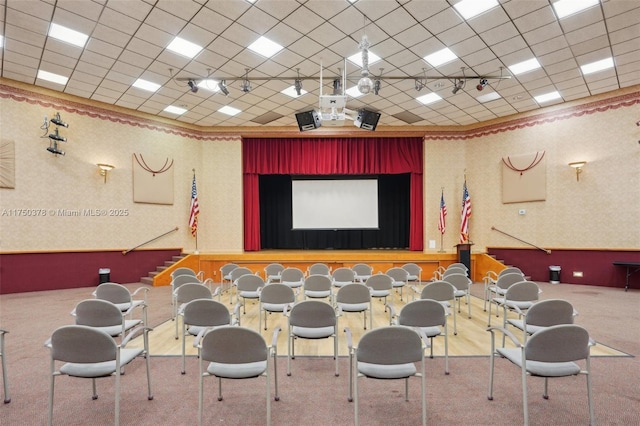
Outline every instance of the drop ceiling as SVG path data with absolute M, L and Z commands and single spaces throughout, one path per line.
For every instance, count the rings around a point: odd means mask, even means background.
M 200 126 L 297 126 L 294 113 L 318 108 L 321 69 L 324 94 L 332 93 L 333 79 L 340 76 L 347 57 L 358 53 L 363 33 L 370 42 L 369 51 L 382 59 L 368 66 L 372 76 L 383 76 L 380 93 L 348 98 L 347 107 L 352 110 L 364 108 L 382 113 L 378 126 L 457 126 L 468 125 L 640 84 L 640 0 L 604 0 L 585 10 L 559 20 L 550 0 L 500 0 L 496 6 L 466 21 L 454 6 L 458 0 L 243 0 L 0 0 L 1 77 Z M 208 76 L 213 79 L 223 76 L 238 78 L 227 82 L 229 96 L 202 88 L 194 93 L 187 84 L 187 78 L 203 79 Z M 52 22 L 90 36 L 82 48 L 47 35 Z M 462 89 L 453 94 L 454 81 L 444 77 L 463 74 L 476 76 L 501 75 L 511 78 L 490 80 L 481 92 L 477 90 L 478 79 L 468 79 Z M 192 60 L 166 49 L 176 36 L 203 47 Z M 269 59 L 246 47 L 263 35 L 284 48 Z M 458 58 L 434 68 L 423 58 L 447 46 Z M 512 76 L 508 67 L 536 57 L 541 66 L 532 71 Z M 615 67 L 584 75 L 581 66 L 612 57 Z M 293 98 L 280 92 L 292 85 L 297 75 L 305 78 L 302 82 L 306 94 Z M 357 84 L 361 67 L 346 61 L 347 89 Z M 53 83 L 37 77 L 39 69 L 68 78 L 65 84 Z M 154 93 L 132 86 L 140 78 L 161 86 Z M 426 106 L 415 99 L 431 92 L 443 98 Z M 254 78 L 251 92 L 243 92 L 240 87 L 244 75 Z M 556 92 L 560 97 L 540 104 L 534 97 Z M 426 76 L 424 87 L 417 92 L 415 76 Z M 241 111 L 233 116 L 218 111 L 225 106 Z M 187 110 L 180 114 L 164 111 L 169 105 Z M 494 92 L 494 100 L 477 99 Z M 384 80 L 385 76 L 409 78 Z

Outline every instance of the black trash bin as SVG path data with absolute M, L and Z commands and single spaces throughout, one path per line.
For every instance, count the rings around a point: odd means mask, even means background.
M 552 265 L 553 266 L 549 266 L 549 279 L 551 284 L 559 284 L 560 282 L 560 276 L 561 268 L 560 266 Z
M 110 282 L 110 269 L 108 268 L 100 268 L 99 271 L 99 282 L 100 284 L 108 282 Z

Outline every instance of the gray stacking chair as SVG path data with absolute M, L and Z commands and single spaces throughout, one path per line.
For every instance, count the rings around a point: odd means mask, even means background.
M 237 300 L 242 299 L 243 314 L 246 314 L 246 299 L 259 300 L 261 290 L 262 290 L 265 285 L 264 279 L 258 275 L 247 274 L 241 276 L 235 280 L 234 285 L 237 291 Z
M 96 379 L 115 375 L 115 417 L 114 424 L 119 426 L 120 410 L 120 390 L 121 372 L 124 366 L 140 356 L 145 357 L 148 392 L 148 400 L 152 400 L 150 373 L 150 358 L 148 350 L 148 336 L 149 328 L 141 326 L 124 337 L 121 343 L 117 344 L 113 338 L 99 329 L 82 325 L 71 325 L 61 327 L 54 331 L 51 337 L 44 345 L 50 348 L 51 358 L 48 423 L 51 426 L 53 421 L 54 383 L 57 376 L 66 375 L 72 377 L 92 379 L 93 391 L 93 400 L 97 399 Z M 130 349 L 126 348 L 126 344 L 139 333 L 143 333 L 144 348 Z M 64 363 L 56 370 L 59 361 Z M 131 373 L 127 377 L 135 375 Z
M 293 267 L 289 267 L 282 270 L 280 282 L 296 290 L 303 287 L 305 278 L 304 272 L 301 269 Z
M 332 285 L 337 288 L 340 288 L 348 284 L 356 283 L 355 272 L 350 268 L 345 267 L 341 267 L 335 269 L 332 274 Z
M 280 282 L 281 276 L 282 271 L 285 269 L 283 265 L 279 263 L 270 263 L 264 268 L 265 274 L 265 281 L 267 284 Z
M 303 294 L 305 299 L 309 298 L 312 299 L 321 299 L 328 298 L 330 303 L 333 303 L 332 281 L 330 277 L 326 275 L 318 275 L 314 274 L 306 277 L 303 287 Z
M 267 330 L 267 316 L 273 313 L 279 313 L 285 315 L 286 313 L 296 301 L 296 296 L 292 288 L 283 283 L 272 283 L 267 285 L 266 285 L 261 289 L 259 297 L 259 317 L 258 330 L 261 330 L 262 326 L 262 318 L 264 315 L 264 330 Z
M 548 399 L 548 378 L 573 376 L 582 374 L 586 376 L 589 413 L 589 425 L 595 425 L 592 397 L 590 362 L 590 347 L 596 344 L 589 337 L 587 330 L 580 326 L 572 324 L 561 324 L 542 329 L 530 336 L 526 343 L 522 344 L 516 339 L 514 335 L 504 328 L 490 327 L 491 337 L 490 373 L 488 399 L 493 401 L 493 382 L 496 356 L 505 358 L 521 369 L 524 425 L 529 425 L 527 381 L 527 376 L 535 376 L 544 378 L 544 385 L 543 398 Z M 497 348 L 495 342 L 495 336 L 497 332 L 502 332 L 515 344 L 517 348 Z M 576 361 L 584 361 L 584 368 L 579 365 Z M 573 418 L 574 423 L 581 423 L 584 421 Z
M 107 300 L 115 304 L 123 312 L 129 314 L 129 318 L 132 319 L 134 309 L 141 308 L 143 323 L 147 326 L 147 309 L 148 305 L 147 300 L 148 287 L 140 287 L 132 292 L 126 287 L 118 283 L 106 282 L 97 286 L 94 295 L 97 299 Z M 138 293 L 142 293 L 142 299 L 135 299 L 135 297 Z
M 238 265 L 234 263 L 227 263 L 220 267 L 220 276 L 221 286 L 223 287 L 222 291 L 224 291 L 227 287 L 230 292 L 233 281 L 231 274 L 232 270 L 238 267 Z
M 113 337 L 122 336 L 123 338 L 128 331 L 139 325 L 144 325 L 141 319 L 126 319 L 126 313 L 124 313 L 113 303 L 105 300 L 97 299 L 87 299 L 78 303 L 71 313 L 75 318 L 76 325 L 83 325 L 98 329 Z
M 444 336 L 445 368 L 445 374 L 449 375 L 448 352 L 448 334 L 447 317 L 449 314 L 449 310 L 439 302 L 431 299 L 420 299 L 408 303 L 397 313 L 392 305 L 389 305 L 390 311 L 390 325 L 402 325 L 410 327 L 419 327 L 430 342 L 430 358 L 433 358 L 433 338 L 439 336 Z
M 194 336 L 194 341 L 203 329 L 235 324 L 239 313 L 239 304 L 236 305 L 233 313 L 230 313 L 227 307 L 222 303 L 216 300 L 203 298 L 204 299 L 194 299 L 182 305 L 178 315 L 182 318 L 182 374 L 186 373 L 185 359 L 186 351 L 186 341 L 188 336 Z
M 422 274 L 422 268 L 418 265 L 414 263 L 405 263 L 402 267 L 408 274 L 407 280 L 409 285 L 411 283 L 413 287 L 418 288 L 422 282 L 421 278 Z M 416 293 L 412 293 L 414 297 Z
M 171 277 L 174 278 L 181 275 L 190 275 L 198 279 L 198 281 L 203 281 L 204 279 L 204 271 L 195 272 L 193 269 L 186 267 L 178 267 L 171 272 Z
M 397 291 L 399 288 L 400 292 L 400 300 L 403 301 L 403 297 L 404 289 L 408 284 L 409 280 L 409 274 L 404 268 L 398 267 L 392 267 L 386 271 L 386 275 L 392 278 L 392 288 Z
M 363 328 L 367 330 L 367 311 L 369 311 L 369 320 L 370 328 L 373 328 L 373 314 L 371 293 L 368 287 L 364 285 L 356 283 L 352 283 L 344 286 L 339 289 L 335 297 L 335 304 L 340 317 L 345 312 L 362 312 L 364 317 L 363 322 Z
M 11 400 L 9 392 L 8 376 L 6 367 L 5 340 L 5 335 L 8 331 L 0 329 L 0 356 L 2 367 L 2 374 L 4 393 L 4 403 L 9 403 Z
M 239 266 L 235 268 L 230 272 L 231 283 L 231 287 L 229 291 L 230 304 L 233 304 L 233 294 L 232 289 L 235 288 L 236 302 L 239 300 L 238 297 L 237 282 L 240 277 L 246 275 L 254 275 L 253 271 L 246 267 L 241 267 Z
M 262 376 L 266 376 L 266 424 L 271 425 L 271 363 L 273 367 L 273 376 L 275 384 L 275 401 L 279 400 L 277 376 L 277 336 L 281 328 L 277 327 L 274 331 L 271 345 L 268 345 L 262 335 L 255 331 L 244 327 L 236 326 L 223 326 L 215 328 L 203 330 L 198 338 L 199 357 L 199 391 L 198 414 L 198 425 L 203 425 L 204 385 L 204 378 L 213 376 L 218 378 L 218 401 L 223 401 L 222 388 L 222 379 L 243 379 L 254 378 Z M 214 423 L 211 419 L 207 424 Z
M 455 287 L 446 281 L 434 281 L 427 284 L 422 290 L 420 294 L 420 299 L 431 299 L 439 302 L 448 309 L 450 308 L 453 313 L 454 331 L 454 335 L 457 335 L 457 320 L 456 309 L 454 309 L 455 299 Z
M 393 286 L 393 279 L 389 276 L 385 274 L 375 274 L 366 279 L 364 284 L 369 288 L 372 298 L 383 298 L 386 306 L 388 295 L 390 296 Z
M 291 359 L 295 359 L 295 350 L 294 341 L 299 338 L 306 339 L 314 339 L 333 338 L 334 348 L 335 370 L 335 376 L 339 376 L 338 363 L 338 350 L 337 319 L 336 312 L 330 304 L 317 300 L 305 300 L 295 304 L 288 313 L 288 346 L 287 375 L 291 376 Z
M 193 300 L 200 299 L 207 299 L 212 300 L 214 295 L 208 287 L 198 283 L 188 283 L 179 287 L 176 292 L 175 299 L 177 312 L 179 312 L 183 305 Z M 178 323 L 178 315 L 175 321 L 175 339 L 179 338 L 178 331 L 179 328 Z
M 386 380 L 395 379 L 405 379 L 405 400 L 408 401 L 408 379 L 415 376 L 421 378 L 422 424 L 426 426 L 426 387 L 424 354 L 428 343 L 426 338 L 419 328 L 415 329 L 403 326 L 385 326 L 367 332 L 361 338 L 356 348 L 353 344 L 350 329 L 346 329 L 350 358 L 349 401 L 354 401 L 355 426 L 359 426 L 358 377 L 363 377 Z M 420 371 L 416 367 L 417 362 L 420 366 Z M 392 418 L 387 421 L 392 424 Z M 387 402 L 393 400 L 388 398 Z M 382 423 L 380 419 L 375 420 Z
M 331 267 L 324 263 L 314 263 L 307 268 L 307 276 L 316 275 L 324 275 L 330 277 L 331 277 Z
M 468 311 L 468 318 L 471 319 L 471 293 L 470 291 L 472 282 L 470 278 L 465 274 L 455 273 L 457 274 L 453 274 L 445 275 L 442 280 L 448 282 L 453 285 L 455 289 L 454 293 L 455 299 L 457 302 L 457 313 L 461 313 L 461 299 L 464 298 L 467 305 Z
M 179 275 L 171 279 L 171 291 L 172 315 L 172 319 L 175 319 L 177 314 L 178 308 L 176 301 L 176 297 L 177 291 L 179 287 L 185 284 L 192 283 L 202 284 L 202 282 L 192 275 Z
M 509 267 L 496 274 L 490 270 L 484 278 L 484 303 L 483 310 L 486 311 L 487 303 L 491 300 L 492 294 L 499 296 L 503 296 L 508 286 L 516 282 L 525 281 L 526 279 L 524 275 L 520 269 L 515 267 Z
M 357 263 L 350 268 L 354 271 L 356 282 L 364 283 L 367 279 L 373 275 L 373 269 L 370 265 L 363 263 Z
M 526 311 L 525 315 L 517 319 L 508 318 L 506 323 L 524 332 L 523 333 L 523 341 L 526 342 L 529 336 L 540 330 L 553 325 L 566 324 L 572 324 L 577 313 L 571 303 L 562 299 L 549 299 L 542 300 L 534 304 Z
M 489 304 L 488 326 L 491 326 L 491 310 L 492 305 L 496 305 L 496 311 L 502 310 L 504 315 L 503 320 L 503 327 L 506 327 L 507 321 L 507 313 L 510 311 L 516 312 L 520 317 L 539 300 L 540 288 L 535 282 L 527 281 L 522 281 L 513 284 L 508 287 L 503 297 L 496 297 L 492 298 Z

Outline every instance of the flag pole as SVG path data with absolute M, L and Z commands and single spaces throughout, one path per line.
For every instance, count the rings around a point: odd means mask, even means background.
M 195 249 L 194 254 L 199 254 L 198 245 L 198 229 L 196 226 L 195 235 Z M 195 168 L 192 169 L 194 176 L 194 181 L 195 179 Z
M 443 192 L 444 188 L 445 187 L 441 187 L 441 199 L 439 216 L 439 226 L 438 226 L 441 234 L 440 237 L 440 248 L 439 253 L 444 253 L 445 251 L 443 248 L 443 238 L 445 230 L 445 224 L 444 222 L 446 214 L 446 208 L 444 204 Z

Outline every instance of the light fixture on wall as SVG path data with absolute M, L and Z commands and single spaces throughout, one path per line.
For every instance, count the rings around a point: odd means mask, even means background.
M 100 175 L 104 177 L 104 181 L 106 184 L 107 180 L 107 173 L 115 168 L 113 165 L 102 163 L 98 163 L 97 166 L 98 166 Z
M 575 161 L 577 162 L 572 162 L 568 164 L 570 166 L 574 168 L 575 168 L 577 181 L 579 181 L 579 176 L 582 172 L 582 168 L 586 165 L 586 161 Z

